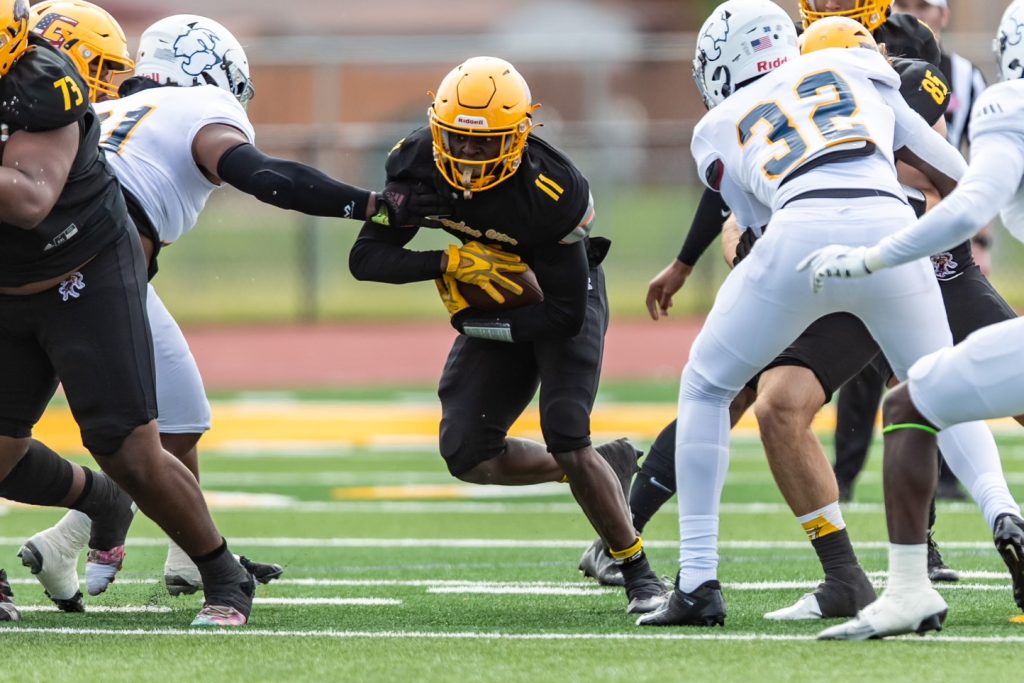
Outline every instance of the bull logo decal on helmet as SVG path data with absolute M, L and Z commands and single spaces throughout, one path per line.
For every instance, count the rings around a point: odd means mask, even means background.
M 728 10 L 723 10 L 720 16 L 716 21 L 709 25 L 706 31 L 700 36 L 698 47 L 705 61 L 714 61 L 721 58 L 722 54 L 722 45 L 726 43 L 730 32 L 729 21 L 732 15 Z
M 187 31 L 178 36 L 173 45 L 174 56 L 184 60 L 180 66 L 187 75 L 198 76 L 224 61 L 221 56 L 216 53 L 218 37 L 213 31 L 202 27 L 197 27 L 194 23 L 188 25 Z

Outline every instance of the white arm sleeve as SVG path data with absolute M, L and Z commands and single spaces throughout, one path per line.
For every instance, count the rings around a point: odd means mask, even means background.
M 953 147 L 916 112 L 907 103 L 897 89 L 882 85 L 877 85 L 877 90 L 895 114 L 894 147 L 896 151 L 905 148 L 929 165 L 953 181 L 959 181 L 965 172 L 967 166 L 961 154 Z
M 725 171 L 722 180 L 720 190 L 721 195 L 727 206 L 731 209 L 740 229 L 754 229 L 756 235 L 760 236 L 762 227 L 769 223 L 772 211 L 753 195 L 744 189 Z
M 973 236 L 978 230 L 990 222 L 1013 197 L 1020 186 L 1024 172 L 1024 135 L 1010 132 L 991 132 L 977 137 L 972 144 L 972 163 L 957 188 L 937 206 L 915 223 L 884 239 L 870 249 L 865 260 L 870 270 L 874 270 L 881 266 L 892 267 L 946 250 Z

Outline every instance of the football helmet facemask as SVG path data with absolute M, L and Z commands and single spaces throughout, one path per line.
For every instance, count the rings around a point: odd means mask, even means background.
M 846 17 L 834 16 L 816 21 L 801 34 L 798 40 L 801 54 L 807 54 L 819 50 L 830 48 L 863 48 L 878 52 L 879 47 L 877 43 L 871 34 L 862 24 Z
M 776 4 L 768 0 L 728 0 L 714 10 L 699 31 L 693 67 L 693 77 L 708 109 L 714 108 L 745 83 L 771 71 L 799 55 L 795 26 L 788 14 Z
M 28 48 L 27 40 L 30 10 L 28 0 L 0 0 L 0 76 L 5 76 Z
M 855 5 L 853 9 L 841 11 L 824 11 L 825 0 L 800 0 L 799 6 L 804 29 L 808 28 L 815 22 L 826 17 L 839 16 L 849 18 L 862 24 L 871 33 L 884 24 L 890 14 L 893 0 L 855 0 Z
M 497 57 L 473 57 L 454 69 L 443 79 L 428 111 L 428 118 L 433 140 L 433 153 L 436 166 L 446 181 L 452 186 L 468 195 L 494 187 L 512 176 L 519 167 L 529 134 L 534 127 L 531 114 L 541 105 L 532 103 L 530 90 L 525 80 L 510 63 Z M 452 135 L 486 139 L 497 143 L 495 156 L 486 159 L 460 158 L 453 152 Z
M 1024 0 L 1016 0 L 1005 10 L 993 43 L 993 47 L 1001 81 L 1014 80 L 1024 77 Z
M 221 24 L 211 19 L 195 15 L 175 15 L 158 21 L 145 30 L 140 39 L 135 70 L 136 76 L 149 78 L 159 83 L 188 87 L 200 85 L 214 85 L 231 93 L 244 106 L 254 97 L 255 93 L 245 52 L 235 37 Z
M 114 99 L 118 97 L 115 82 L 118 78 L 133 71 L 134 63 L 129 54 L 126 37 L 118 22 L 104 9 L 83 0 L 52 0 L 31 7 L 30 30 L 70 58 L 90 88 L 90 100 L 95 103 L 100 99 Z

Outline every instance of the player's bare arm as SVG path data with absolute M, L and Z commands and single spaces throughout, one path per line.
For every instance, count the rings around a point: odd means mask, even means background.
M 48 216 L 59 198 L 77 153 L 79 142 L 79 123 L 72 123 L 54 130 L 41 132 L 16 131 L 7 142 L 3 154 L 3 163 L 0 169 L 0 210 L 5 222 L 27 230 L 35 228 Z

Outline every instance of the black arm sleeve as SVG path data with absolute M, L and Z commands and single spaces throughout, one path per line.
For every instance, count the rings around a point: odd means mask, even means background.
M 362 220 L 366 217 L 366 213 L 371 191 L 337 181 L 316 169 L 301 163 L 268 156 L 252 144 L 242 143 L 226 152 L 218 162 L 217 175 L 227 183 L 269 204 L 288 210 L 294 210 L 311 215 Z
M 430 280 L 441 277 L 441 251 L 414 251 L 404 248 L 418 231 L 412 228 L 397 228 L 380 226 L 370 222 L 365 222 L 350 252 L 349 265 L 351 273 L 357 280 L 399 284 Z
M 694 266 L 716 237 L 721 233 L 724 221 L 730 210 L 720 193 L 709 189 L 705 189 L 682 247 L 677 259 L 684 264 Z
M 531 266 L 544 293 L 544 302 L 491 314 L 471 308 L 457 314 L 452 321 L 454 327 L 464 334 L 466 326 L 492 329 L 499 328 L 508 329 L 514 342 L 525 342 L 576 336 L 582 328 L 587 312 L 589 265 L 584 240 L 570 245 L 553 244 L 539 248 L 535 251 Z

